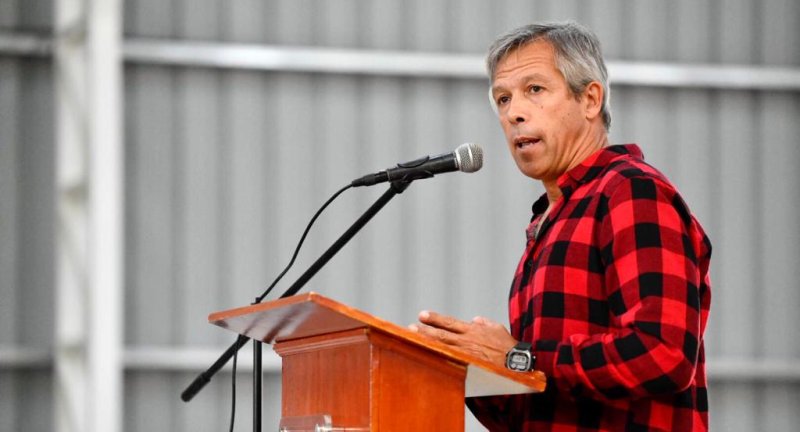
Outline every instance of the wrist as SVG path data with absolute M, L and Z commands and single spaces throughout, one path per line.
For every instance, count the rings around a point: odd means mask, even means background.
M 533 370 L 537 359 L 532 349 L 532 344 L 528 342 L 520 341 L 506 353 L 505 368 L 519 372 L 525 372 Z

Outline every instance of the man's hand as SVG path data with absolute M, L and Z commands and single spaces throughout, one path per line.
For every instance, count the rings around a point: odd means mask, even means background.
M 409 329 L 430 338 L 455 347 L 470 354 L 501 366 L 505 365 L 506 353 L 518 342 L 503 325 L 482 317 L 475 317 L 471 322 L 461 321 L 452 317 L 443 315 L 428 311 L 421 311 L 418 317 L 420 324 L 411 324 Z

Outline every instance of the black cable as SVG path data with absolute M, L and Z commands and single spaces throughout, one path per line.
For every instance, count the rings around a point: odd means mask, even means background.
M 306 237 L 315 221 L 331 202 L 333 202 L 341 193 L 354 186 L 350 184 L 341 189 L 331 196 L 315 214 L 311 219 L 306 228 L 300 240 L 288 265 L 277 277 L 266 290 L 262 295 L 257 298 L 256 303 L 260 303 L 271 291 L 291 267 L 297 258 L 299 251 Z
M 255 303 L 259 303 L 266 297 L 293 265 L 304 242 L 312 226 L 316 220 L 327 207 L 342 193 L 353 186 L 349 184 L 332 195 L 313 216 L 305 229 L 289 263 L 283 271 L 279 274 L 262 295 L 257 298 Z M 238 349 L 234 352 L 233 361 L 232 382 L 231 386 L 232 390 L 232 400 L 230 424 L 229 432 L 233 432 L 234 426 L 236 403 L 236 374 L 238 354 Z M 236 343 L 238 343 L 243 336 L 239 336 Z
M 237 371 L 238 349 L 234 354 L 233 360 L 232 371 L 232 401 L 230 423 L 229 432 L 233 432 L 234 428 L 234 424 L 236 407 L 236 375 Z M 239 336 L 240 339 L 242 336 Z

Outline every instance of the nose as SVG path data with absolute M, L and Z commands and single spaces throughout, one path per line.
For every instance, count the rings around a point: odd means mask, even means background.
M 520 101 L 519 98 L 514 98 L 508 102 L 508 105 L 506 113 L 507 119 L 511 124 L 517 124 L 524 123 L 528 119 L 528 115 L 527 111 L 525 107 L 524 101 Z

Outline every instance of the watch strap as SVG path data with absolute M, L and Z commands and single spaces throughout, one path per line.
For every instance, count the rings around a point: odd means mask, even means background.
M 531 351 L 532 347 L 532 343 L 528 342 L 520 341 L 514 347 L 514 349 L 518 350 L 527 351 Z

